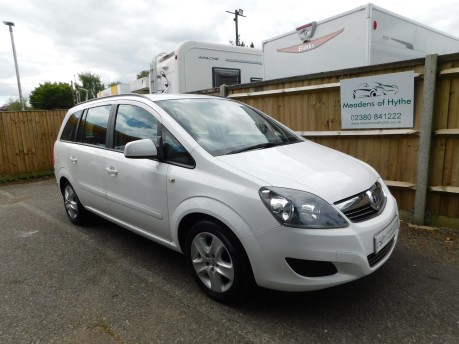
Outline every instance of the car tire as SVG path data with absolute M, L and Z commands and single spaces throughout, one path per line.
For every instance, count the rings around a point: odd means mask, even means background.
M 84 224 L 88 218 L 88 213 L 79 200 L 78 196 L 69 182 L 65 182 L 62 193 L 64 202 L 65 209 L 68 217 L 73 224 L 80 225 Z
M 185 251 L 187 262 L 193 277 L 204 292 L 213 299 L 225 303 L 242 301 L 249 295 L 253 288 L 254 284 L 252 271 L 246 254 L 241 244 L 233 233 L 221 225 L 211 221 L 199 221 L 193 225 L 187 235 Z

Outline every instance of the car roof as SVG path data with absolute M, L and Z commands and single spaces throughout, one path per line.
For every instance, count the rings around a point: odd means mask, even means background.
M 113 95 L 99 98 L 95 98 L 87 101 L 82 102 L 69 109 L 69 112 L 73 112 L 82 109 L 84 109 L 94 104 L 102 103 L 113 100 L 114 101 L 122 99 L 126 100 L 145 99 L 149 100 L 154 102 L 164 100 L 187 99 L 226 99 L 219 97 L 205 95 L 193 94 L 143 94 L 127 93 L 125 94 Z
M 143 96 L 152 100 L 153 101 L 165 100 L 174 99 L 211 99 L 216 98 L 218 97 L 204 95 L 194 94 L 144 94 Z

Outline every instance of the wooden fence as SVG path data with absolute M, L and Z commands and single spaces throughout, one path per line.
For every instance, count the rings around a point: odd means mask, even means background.
M 387 183 L 398 202 L 402 217 L 409 220 L 415 207 L 416 193 L 420 193 L 418 166 L 424 103 L 424 85 L 425 59 L 418 59 L 404 62 L 270 81 L 234 86 L 219 90 L 207 90 L 202 93 L 217 94 L 223 90 L 226 96 L 254 106 L 276 118 L 309 139 L 359 158 L 373 166 Z M 425 204 L 425 223 L 459 228 L 459 54 L 438 57 L 435 85 L 434 106 L 430 150 L 426 166 L 428 170 L 427 197 Z M 349 78 L 398 72 L 415 71 L 414 127 L 406 129 L 378 130 L 341 130 L 340 80 Z M 53 170 L 53 144 L 66 111 L 0 112 L 0 177 Z
M 66 110 L 57 110 L 55 111 L 32 111 L 10 112 L 0 112 L 0 178 L 6 178 L 14 176 L 37 174 L 53 170 L 53 146 L 62 121 L 66 113 Z
M 421 127 L 424 107 L 424 77 L 426 58 L 401 62 L 318 74 L 221 88 L 218 94 L 244 102 L 262 110 L 311 140 L 349 154 L 372 165 L 381 175 L 391 189 L 398 202 L 403 218 L 412 220 L 415 207 L 416 191 L 419 195 L 418 164 Z M 435 85 L 434 103 L 432 128 L 429 133 L 432 137 L 427 164 L 420 167 L 428 170 L 426 202 L 421 223 L 450 226 L 459 228 L 459 54 L 438 57 Z M 414 113 L 414 127 L 406 129 L 378 130 L 341 130 L 340 80 L 351 78 L 400 72 L 415 71 Z M 205 93 L 212 94 L 211 89 Z

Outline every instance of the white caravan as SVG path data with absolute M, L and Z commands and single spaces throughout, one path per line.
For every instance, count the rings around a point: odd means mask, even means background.
M 399 61 L 423 57 L 430 53 L 445 54 L 459 52 L 459 39 L 436 30 L 371 4 L 367 4 L 352 10 L 321 21 L 308 23 L 292 31 L 271 39 L 263 41 L 263 79 L 267 80 L 370 65 Z
M 244 47 L 192 41 L 182 42 L 173 52 L 160 54 L 153 58 L 150 68 L 150 93 L 187 93 L 217 87 L 223 84 L 229 85 L 245 83 L 262 80 L 262 58 L 260 50 Z

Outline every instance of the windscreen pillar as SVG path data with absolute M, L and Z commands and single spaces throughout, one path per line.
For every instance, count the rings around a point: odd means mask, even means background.
M 432 129 L 432 125 L 435 95 L 435 88 L 436 80 L 438 55 L 434 54 L 426 56 L 425 61 L 424 76 L 423 99 L 423 105 L 420 134 L 417 173 L 416 192 L 413 219 L 414 224 L 424 225 L 426 220 L 426 206 L 429 174 L 430 156 Z

